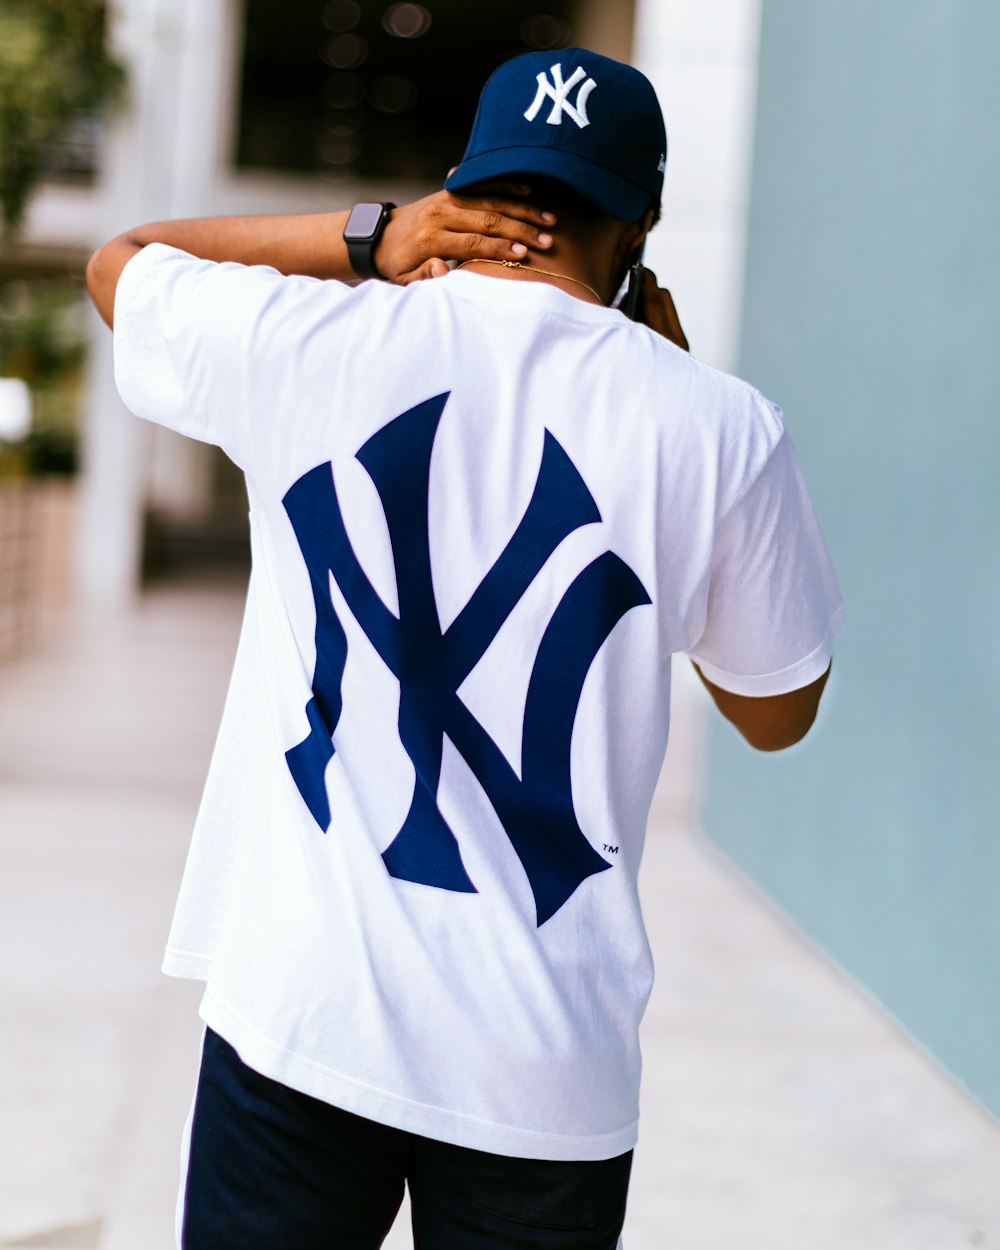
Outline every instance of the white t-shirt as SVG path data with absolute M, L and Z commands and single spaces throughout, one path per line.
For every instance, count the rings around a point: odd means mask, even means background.
M 138 415 L 222 447 L 247 474 L 253 565 L 242 637 L 164 962 L 167 973 L 206 980 L 202 1017 L 259 1072 L 352 1112 L 436 1139 L 502 1154 L 568 1160 L 613 1157 L 635 1144 L 640 1062 L 637 1031 L 653 975 L 635 888 L 648 809 L 667 741 L 671 654 L 688 652 L 716 684 L 740 694 L 775 695 L 810 683 L 825 671 L 841 616 L 838 588 L 781 414 L 749 385 L 707 367 L 644 327 L 547 285 L 461 272 L 403 289 L 372 281 L 355 288 L 236 264 L 214 264 L 153 244 L 125 266 L 115 304 L 116 376 L 124 401 Z

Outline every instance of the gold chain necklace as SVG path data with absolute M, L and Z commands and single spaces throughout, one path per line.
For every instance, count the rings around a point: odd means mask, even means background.
M 580 280 L 567 275 L 509 260 L 497 260 L 490 258 L 473 258 L 460 264 L 455 268 L 460 269 L 471 263 L 485 263 L 503 266 L 503 267 L 521 269 L 531 273 L 553 277 L 572 282 L 583 287 L 594 295 L 598 302 L 603 306 L 604 302 L 598 292 L 591 286 Z

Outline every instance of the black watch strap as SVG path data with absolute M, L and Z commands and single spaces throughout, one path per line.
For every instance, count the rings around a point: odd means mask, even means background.
M 391 211 L 396 206 L 389 202 L 367 202 L 356 204 L 351 211 L 343 233 L 351 268 L 361 279 L 380 278 L 373 256 L 375 247 L 380 240 Z

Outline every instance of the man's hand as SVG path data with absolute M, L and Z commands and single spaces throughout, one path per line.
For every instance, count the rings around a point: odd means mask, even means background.
M 460 197 L 443 190 L 410 204 L 394 209 L 374 253 L 376 268 L 385 279 L 402 284 L 421 279 L 443 276 L 448 272 L 447 260 L 462 261 L 478 258 L 502 260 L 523 258 L 530 249 L 544 252 L 553 242 L 546 229 L 555 223 L 555 215 L 532 206 L 525 198 L 532 192 L 529 185 L 512 186 L 487 197 Z
M 639 320 L 684 350 L 689 351 L 689 344 L 681 325 L 670 291 L 658 286 L 655 274 L 649 269 L 644 269 L 643 274 L 639 308 Z

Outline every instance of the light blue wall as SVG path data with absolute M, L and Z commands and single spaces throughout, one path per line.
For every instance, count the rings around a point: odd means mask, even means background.
M 759 96 L 740 372 L 784 407 L 841 577 L 848 619 L 819 723 L 805 743 L 778 757 L 755 755 L 722 723 L 713 727 L 705 807 L 706 830 L 805 929 L 866 985 L 993 1110 L 1000 1113 L 1000 131 L 1000 4 L 995 0 L 820 0 L 764 0 Z

